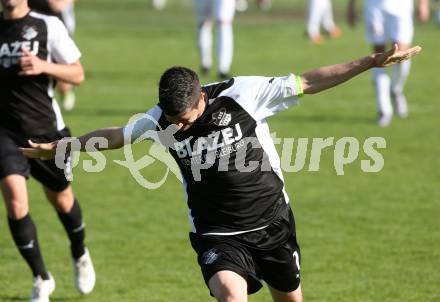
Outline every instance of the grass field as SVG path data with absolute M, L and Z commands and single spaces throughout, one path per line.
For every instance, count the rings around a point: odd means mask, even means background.
M 324 150 L 319 172 L 286 173 L 285 177 L 297 222 L 297 231 L 302 249 L 302 283 L 306 301 L 353 302 L 385 301 L 390 302 L 410 301 L 425 302 L 440 301 L 440 114 L 439 103 L 440 87 L 439 72 L 440 28 L 433 24 L 417 25 L 415 42 L 425 47 L 423 53 L 413 61 L 413 70 L 406 89 L 411 112 L 407 120 L 395 119 L 389 128 L 383 129 L 374 125 L 376 108 L 370 74 L 365 74 L 349 83 L 322 94 L 304 97 L 300 106 L 282 113 L 270 120 L 271 128 L 280 137 L 308 138 L 353 136 L 362 142 L 369 136 L 385 137 L 388 147 L 382 151 L 386 165 L 380 173 L 363 173 L 360 167 L 360 158 L 346 167 L 344 176 L 337 176 L 333 166 L 333 148 Z M 145 301 L 150 302 L 173 301 L 212 301 L 204 284 L 193 252 L 188 241 L 187 211 L 180 184 L 174 176 L 170 176 L 165 184 L 157 190 L 147 190 L 140 187 L 127 170 L 111 161 L 125 159 L 121 151 L 108 152 L 107 168 L 101 173 L 85 173 L 79 167 L 75 171 L 74 189 L 82 205 L 87 225 L 87 242 L 93 255 L 98 277 L 95 293 L 87 297 L 79 297 L 73 285 L 68 242 L 61 226 L 35 181 L 29 181 L 29 193 L 33 218 L 37 223 L 40 241 L 47 266 L 56 279 L 57 288 L 52 301 Z M 77 91 L 78 107 L 64 117 L 76 135 L 99 127 L 124 124 L 132 114 L 145 111 L 155 103 L 158 78 L 164 69 L 177 64 L 198 69 L 198 57 L 195 45 L 194 17 L 189 3 L 175 0 L 165 11 L 155 12 L 143 1 L 78 0 L 77 11 L 78 29 L 76 39 L 82 51 L 87 80 Z M 268 15 L 253 8 L 248 12 L 237 16 L 235 31 L 236 42 L 233 72 L 238 75 L 283 75 L 291 72 L 300 73 L 317 66 L 347 61 L 367 54 L 370 50 L 364 41 L 362 25 L 353 31 L 343 25 L 344 35 L 341 39 L 329 41 L 319 47 L 309 44 L 304 38 L 303 4 L 299 1 L 275 0 L 273 11 Z M 30 293 L 31 275 L 12 242 L 7 226 L 5 210 L 0 207 L 0 301 L 26 301 Z M 162 163 L 156 163 L 142 172 L 149 180 L 159 179 L 167 169 Z M 266 288 L 250 297 L 250 301 L 271 301 Z M 139 156 L 149 150 L 149 144 L 142 144 L 135 147 Z M 342 23 L 341 4 L 346 1 L 336 1 L 339 19 Z M 202 78 L 207 83 L 216 78 Z

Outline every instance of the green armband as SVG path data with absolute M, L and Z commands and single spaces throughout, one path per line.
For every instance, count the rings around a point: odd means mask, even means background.
M 298 97 L 302 97 L 304 95 L 304 91 L 303 90 L 301 77 L 297 75 L 295 78 L 296 80 L 297 87 L 298 93 Z

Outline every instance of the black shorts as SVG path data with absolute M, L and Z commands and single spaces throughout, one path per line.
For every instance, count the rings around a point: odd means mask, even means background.
M 55 141 L 67 136 L 71 136 L 68 128 L 49 134 L 33 137 L 27 137 L 21 136 L 0 128 L 0 179 L 13 174 L 21 175 L 27 178 L 31 175 L 38 181 L 51 190 L 57 192 L 63 191 L 65 189 L 69 186 L 69 182 L 66 177 L 67 173 L 70 173 L 70 169 L 59 169 L 56 165 L 54 160 L 49 160 L 29 159 L 24 156 L 19 149 L 19 147 L 28 147 L 27 139 L 31 139 L 33 142 L 42 143 Z M 71 161 L 69 157 L 66 161 L 67 162 Z
M 190 233 L 191 243 L 198 256 L 198 260 L 206 285 L 215 273 L 224 270 L 232 271 L 240 275 L 248 282 L 248 295 L 257 292 L 262 286 L 261 280 L 265 281 L 270 286 L 282 292 L 290 292 L 296 290 L 300 284 L 300 250 L 296 238 L 294 217 L 289 205 L 286 204 L 285 208 L 281 211 L 279 216 L 274 222 L 264 229 L 237 235 L 227 236 L 200 235 L 195 233 Z

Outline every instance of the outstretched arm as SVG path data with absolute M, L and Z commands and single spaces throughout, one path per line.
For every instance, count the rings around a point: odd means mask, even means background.
M 71 137 L 67 137 L 60 140 L 49 143 L 34 143 L 31 141 L 29 141 L 30 148 L 21 148 L 21 150 L 25 156 L 31 158 L 50 159 L 55 157 L 58 145 L 66 144 L 67 152 L 70 151 L 72 140 L 78 140 L 80 144 L 80 150 L 75 151 L 86 151 L 86 146 L 88 141 L 93 138 L 103 138 L 108 144 L 106 148 L 102 148 L 99 144 L 94 145 L 96 150 L 109 149 L 116 149 L 120 148 L 124 146 L 124 139 L 123 128 L 119 127 L 113 127 L 111 128 L 105 128 L 96 130 L 86 134 L 77 138 Z
M 376 67 L 387 67 L 409 59 L 421 51 L 420 45 L 406 50 L 399 50 L 398 46 L 396 43 L 391 50 L 381 53 L 376 53 L 348 63 L 333 65 L 319 68 L 305 73 L 301 75 L 302 84 L 303 90 L 305 94 L 313 94 L 330 88 L 338 85 L 352 78 L 369 69 Z

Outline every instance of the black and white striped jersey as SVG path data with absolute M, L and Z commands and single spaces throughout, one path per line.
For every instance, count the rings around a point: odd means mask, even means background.
M 7 20 L 0 14 L 0 129 L 4 128 L 26 136 L 39 135 L 59 130 L 65 127 L 57 104 L 53 97 L 54 80 L 45 74 L 34 76 L 20 76 L 19 60 L 22 55 L 22 48 L 26 48 L 41 59 L 62 64 L 69 64 L 78 60 L 81 55 L 76 45 L 69 36 L 65 27 L 58 18 L 44 15 L 32 11 L 21 19 Z
M 280 200 L 288 202 L 280 166 L 280 160 L 270 135 L 266 119 L 278 112 L 298 103 L 298 96 L 302 93 L 300 79 L 293 75 L 283 77 L 236 77 L 225 82 L 208 85 L 202 88 L 207 94 L 205 111 L 187 131 L 176 131 L 172 140 L 167 137 L 167 143 L 162 140 L 177 163 L 182 173 L 189 211 L 189 217 L 193 227 L 192 231 L 203 234 L 232 235 L 264 228 L 276 218 L 280 204 Z M 165 129 L 170 125 L 163 113 L 158 104 L 143 117 L 123 128 L 126 136 L 131 136 L 132 142 L 141 137 L 148 131 Z

